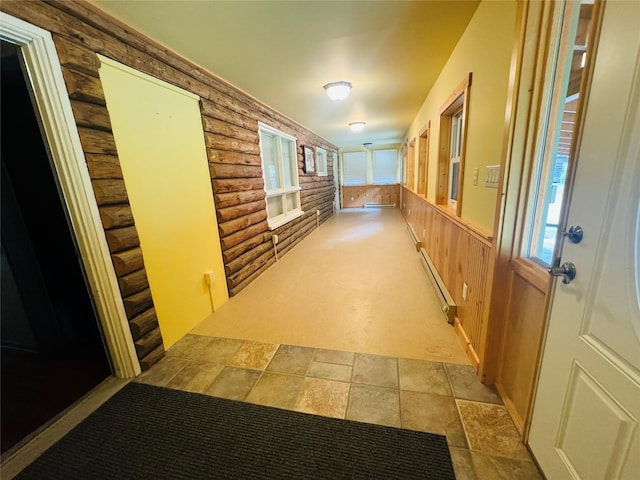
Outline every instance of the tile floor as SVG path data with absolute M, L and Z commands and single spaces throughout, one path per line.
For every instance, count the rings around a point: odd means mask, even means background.
M 457 478 L 482 480 L 505 479 L 532 480 L 541 478 L 495 390 L 477 381 L 473 366 L 304 347 L 189 334 L 167 351 L 166 357 L 135 381 L 307 413 L 441 434 L 447 437 Z

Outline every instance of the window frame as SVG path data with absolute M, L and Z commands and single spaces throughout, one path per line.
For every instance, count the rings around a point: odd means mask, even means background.
M 358 151 L 341 152 L 342 160 L 342 185 L 347 187 L 358 186 L 363 186 L 368 184 L 368 173 L 367 156 L 367 152 L 362 150 L 356 150 Z M 364 164 L 364 175 L 360 177 L 362 178 L 362 183 L 347 183 L 347 172 L 348 156 L 353 155 L 363 156 Z
M 273 230 L 303 215 L 304 213 L 301 206 L 300 195 L 301 188 L 299 181 L 300 174 L 299 170 L 297 138 L 261 122 L 258 122 L 258 131 L 262 173 L 264 183 L 265 199 L 265 208 L 269 229 Z M 278 140 L 276 146 L 277 177 L 281 187 L 269 189 L 266 175 L 267 171 L 265 167 L 265 158 L 263 144 L 263 133 L 275 136 Z M 292 142 L 292 147 L 290 153 L 291 160 L 293 163 L 291 170 L 291 180 L 292 186 L 284 186 L 285 180 L 282 139 Z M 282 213 L 271 217 L 269 211 L 269 199 L 281 197 Z M 287 205 L 287 196 L 293 194 L 297 207 L 289 209 Z
M 317 172 L 317 176 L 324 177 L 328 176 L 328 153 L 325 149 L 320 147 L 316 147 L 316 158 Z
M 371 150 L 371 180 L 372 178 L 371 185 L 394 185 L 398 184 L 398 168 L 400 163 L 399 158 L 399 148 L 379 148 Z M 395 167 L 394 180 L 391 182 L 380 182 L 376 181 L 376 152 L 395 152 Z
M 440 109 L 440 121 L 439 150 L 436 201 L 438 205 L 445 206 L 455 211 L 455 216 L 460 217 L 462 210 L 463 191 L 466 149 L 466 143 L 469 109 L 469 98 L 472 79 L 472 72 L 458 85 Z M 459 148 L 459 156 L 452 156 L 452 146 L 455 140 L 455 146 Z M 460 122 L 454 132 L 454 119 L 460 116 Z M 456 164 L 458 168 L 457 180 L 453 173 Z M 454 191 L 457 197 L 452 199 Z M 456 133 L 456 140 L 452 137 Z

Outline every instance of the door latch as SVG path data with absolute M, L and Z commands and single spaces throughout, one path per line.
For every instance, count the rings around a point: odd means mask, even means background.
M 576 269 L 575 265 L 571 262 L 566 262 L 561 265 L 554 267 L 549 267 L 548 271 L 551 276 L 559 276 L 563 277 L 562 284 L 568 284 L 575 278 L 576 274 Z

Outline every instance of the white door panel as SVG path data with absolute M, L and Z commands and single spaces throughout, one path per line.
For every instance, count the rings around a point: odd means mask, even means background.
M 574 187 L 570 202 L 567 225 L 581 225 L 584 230 L 584 239 L 577 245 L 565 241 L 561 260 L 574 262 L 577 270 L 576 280 L 566 285 L 558 282 L 553 296 L 528 444 L 549 480 L 570 478 L 611 480 L 640 478 L 640 225 L 640 36 L 638 28 L 640 17 L 640 2 L 608 1 L 605 6 L 604 17 L 578 157 Z

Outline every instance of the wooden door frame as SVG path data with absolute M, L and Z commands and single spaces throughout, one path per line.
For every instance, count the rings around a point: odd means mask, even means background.
M 51 34 L 47 31 L 0 11 L 0 39 L 19 46 L 23 54 L 24 65 L 32 85 L 33 101 L 38 110 L 41 130 L 45 139 L 54 169 L 54 174 L 69 216 L 72 232 L 80 254 L 86 278 L 96 311 L 103 339 L 114 374 L 120 378 L 131 378 L 139 374 L 141 370 L 108 247 L 97 204 L 58 57 Z

